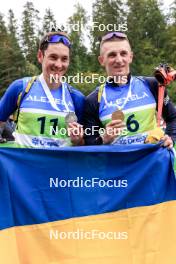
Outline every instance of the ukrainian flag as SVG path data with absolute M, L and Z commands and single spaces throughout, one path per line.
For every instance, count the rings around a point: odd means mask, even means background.
M 136 146 L 120 146 L 76 147 L 52 150 L 0 148 L 0 263 L 5 264 L 115 264 L 176 264 L 176 182 L 173 167 L 173 152 L 157 145 L 140 145 Z

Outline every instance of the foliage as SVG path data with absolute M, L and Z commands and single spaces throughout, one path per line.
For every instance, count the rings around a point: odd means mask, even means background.
M 72 44 L 71 59 L 68 75 L 82 74 L 85 76 L 90 76 L 94 73 L 104 74 L 104 70 L 100 66 L 97 59 L 99 52 L 99 47 L 98 40 L 107 30 L 109 24 L 113 25 L 112 31 L 126 31 L 125 24 L 127 27 L 127 34 L 131 44 L 134 55 L 134 59 L 130 69 L 133 75 L 153 75 L 154 68 L 161 62 L 166 62 L 176 69 L 176 1 L 174 0 L 168 12 L 165 12 L 164 8 L 160 1 L 154 0 L 128 0 L 124 1 L 118 0 L 95 0 L 92 7 L 92 18 L 88 17 L 85 9 L 79 4 L 75 5 L 74 13 L 68 19 L 68 25 L 80 24 L 78 30 L 70 27 L 68 33 Z M 41 70 L 36 57 L 39 39 L 43 36 L 44 32 L 49 31 L 52 26 L 56 27 L 56 20 L 51 9 L 46 9 L 44 17 L 41 20 L 40 14 L 32 2 L 26 2 L 23 10 L 20 28 L 17 24 L 17 21 L 14 15 L 13 10 L 9 9 L 7 26 L 4 20 L 3 14 L 0 13 L 0 94 L 2 94 L 11 82 L 16 79 L 26 76 L 39 74 Z M 70 82 L 73 86 L 78 88 L 87 95 L 98 85 L 98 81 L 90 83 L 80 81 L 77 83 Z M 169 94 L 176 104 L 176 81 L 169 86 Z M 85 37 L 90 39 L 91 45 L 88 50 L 85 44 Z

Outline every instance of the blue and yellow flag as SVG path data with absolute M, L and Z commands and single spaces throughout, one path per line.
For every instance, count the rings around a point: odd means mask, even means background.
M 173 152 L 156 145 L 140 145 L 136 146 L 120 146 L 76 147 L 52 150 L 0 148 L 0 263 L 5 264 L 106 264 L 176 264 L 176 182 L 173 167 Z

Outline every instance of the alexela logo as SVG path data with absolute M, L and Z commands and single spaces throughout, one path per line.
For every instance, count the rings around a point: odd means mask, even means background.
M 29 96 L 25 96 L 27 97 L 23 99 L 26 101 L 38 102 L 45 103 L 50 103 L 48 98 L 44 96 L 31 95 L 27 95 Z M 63 105 L 63 106 L 65 105 L 63 100 L 62 100 L 58 98 L 54 98 L 55 103 L 58 105 Z M 70 101 L 66 104 L 68 104 L 68 106 L 73 106 L 73 105 Z

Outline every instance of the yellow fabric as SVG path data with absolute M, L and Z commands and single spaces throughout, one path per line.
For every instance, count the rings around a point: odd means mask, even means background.
M 0 231 L 0 259 L 2 264 L 93 264 L 169 264 L 176 264 L 176 201 L 171 201 L 160 204 L 123 210 L 117 212 L 85 217 L 71 219 L 42 224 L 10 228 Z M 77 231 L 78 229 L 84 231 L 98 230 L 106 233 L 110 231 L 119 232 L 127 232 L 129 238 L 125 239 L 108 240 L 94 239 L 64 239 L 50 238 L 51 230 L 60 232 Z
M 102 102 L 101 101 L 101 99 L 104 87 L 105 84 L 101 84 L 103 85 L 100 85 L 98 92 L 98 103 Z
M 33 76 L 32 78 L 28 83 L 26 88 L 25 89 L 25 93 L 28 93 L 34 81 L 36 80 L 37 76 Z M 17 101 L 17 105 L 19 108 L 21 101 L 22 92 L 21 92 L 18 97 Z
M 17 124 L 18 121 L 18 118 L 20 106 L 22 98 L 23 91 L 18 95 L 17 104 L 17 109 L 13 114 L 14 120 Z M 25 89 L 25 93 L 28 93 L 34 81 L 36 80 L 37 76 L 33 76 L 32 78 L 28 83 Z
M 148 132 L 148 135 L 145 141 L 145 143 L 156 143 L 160 141 L 163 136 L 164 138 L 164 131 L 159 127 L 156 128 Z

